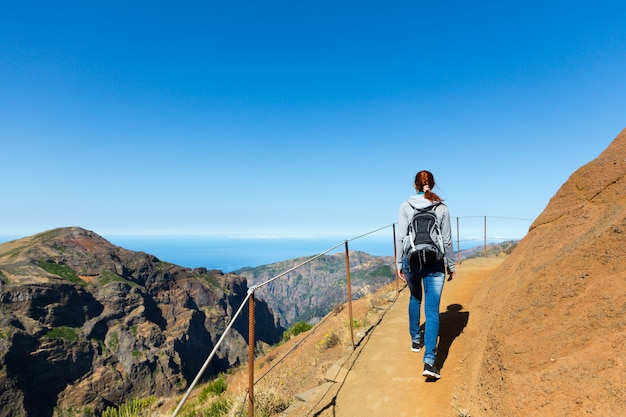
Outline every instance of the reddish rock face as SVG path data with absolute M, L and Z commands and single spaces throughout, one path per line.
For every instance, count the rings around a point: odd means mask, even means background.
M 484 286 L 480 303 L 494 320 L 483 329 L 483 337 L 489 342 L 476 383 L 477 388 L 476 401 L 486 410 L 484 415 L 531 415 L 554 416 L 575 415 L 626 415 L 624 348 L 626 339 L 626 219 L 626 129 L 611 144 L 601 155 L 576 171 L 552 198 L 543 212 L 531 226 L 529 232 Z

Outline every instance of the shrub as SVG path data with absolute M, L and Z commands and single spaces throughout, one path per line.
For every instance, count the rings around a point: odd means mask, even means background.
M 184 407 L 179 415 L 182 417 L 221 417 L 229 415 L 232 406 L 231 401 L 223 397 L 215 398 L 207 404 L 200 405 L 197 401 L 189 404 Z
M 255 417 L 270 417 L 275 415 L 281 413 L 289 407 L 289 401 L 284 397 L 278 394 L 274 391 L 261 391 L 255 392 L 254 401 L 254 413 Z
M 56 327 L 47 332 L 44 337 L 52 339 L 61 339 L 71 341 L 76 341 L 78 338 L 78 333 L 76 329 L 69 327 L 63 326 L 59 326 L 61 327 Z
M 149 414 L 144 414 L 148 409 L 156 400 L 156 398 L 151 396 L 143 399 L 132 399 L 126 402 L 118 407 L 108 407 L 102 412 L 101 417 L 141 417 Z
M 365 325 L 364 321 L 357 319 L 353 319 L 352 322 L 352 328 L 358 328 L 365 327 Z M 350 328 L 350 323 L 348 320 L 346 323 L 346 327 L 349 328 Z
M 331 330 L 325 334 L 321 341 L 317 343 L 316 348 L 319 351 L 323 351 L 339 344 L 340 340 L 339 336 L 338 336 Z
M 205 402 L 209 396 L 213 395 L 214 396 L 219 396 L 225 392 L 227 388 L 227 384 L 224 378 L 221 376 L 216 379 L 208 383 L 201 391 L 199 398 L 199 402 Z
M 311 329 L 313 326 L 303 321 L 298 321 L 293 324 L 288 330 L 284 332 L 282 338 L 283 342 L 288 341 L 292 337 L 296 336 L 301 333 L 305 332 Z
M 205 417 L 220 417 L 225 415 L 230 411 L 231 403 L 225 398 L 220 397 L 216 400 L 212 402 L 202 415 Z

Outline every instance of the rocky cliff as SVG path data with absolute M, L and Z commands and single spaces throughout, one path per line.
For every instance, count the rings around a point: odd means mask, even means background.
M 147 253 L 130 251 L 113 245 L 93 232 L 74 227 L 57 229 L 0 245 L 0 416 L 52 416 L 55 408 L 98 411 L 132 397 L 171 396 L 182 391 L 197 374 L 236 310 L 240 307 L 249 290 L 244 277 L 201 268 L 190 269 L 163 262 Z M 247 359 L 248 314 L 246 309 L 234 325 L 203 376 L 210 377 Z M 265 302 L 256 299 L 256 326 L 257 348 L 280 341 L 284 329 L 278 325 Z
M 288 327 L 297 321 L 306 321 L 315 322 L 337 306 L 347 301 L 347 276 L 345 252 L 320 256 L 308 262 L 310 258 L 303 257 L 252 268 L 244 268 L 235 272 L 240 275 L 247 278 L 250 285 L 257 285 L 285 272 L 291 271 L 257 290 L 258 295 L 268 303 L 284 327 Z M 352 300 L 373 291 L 394 280 L 393 257 L 374 256 L 360 251 L 351 251 L 349 254 Z

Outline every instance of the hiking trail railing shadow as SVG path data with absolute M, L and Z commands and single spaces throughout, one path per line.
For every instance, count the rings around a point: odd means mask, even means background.
M 396 235 L 396 222 L 349 239 L 345 240 L 281 273 L 259 284 L 251 286 L 236 313 L 231 317 L 230 321 L 208 357 L 178 404 L 171 417 L 176 417 L 180 411 L 216 354 L 223 341 L 246 306 L 249 305 L 248 334 L 248 387 L 247 391 L 248 417 L 254 417 L 254 385 L 272 369 L 268 371 L 255 382 L 254 376 L 255 322 L 255 292 L 260 288 L 343 246 L 345 251 L 346 276 L 347 280 L 347 298 L 350 336 L 353 350 L 355 346 L 352 312 L 352 301 L 353 297 L 351 285 L 349 252 L 349 242 L 354 241 L 387 229 L 391 229 L 390 247 L 394 258 L 393 272 L 396 292 L 400 291 L 399 279 L 395 271 Z M 467 324 L 469 316 L 469 312 L 462 312 L 462 306 L 455 304 L 448 306 L 448 311 L 440 314 L 440 339 L 438 349 L 437 365 L 441 369 L 447 357 L 451 344 Z M 487 250 L 487 241 L 499 241 L 516 240 L 516 238 L 487 237 L 487 216 L 469 216 L 465 217 L 456 217 L 456 237 L 457 261 L 460 261 L 460 243 L 477 239 L 473 238 L 460 240 L 460 218 L 483 218 L 483 234 L 482 238 L 485 254 Z M 500 217 L 495 218 L 502 219 L 531 222 L 533 219 L 523 219 Z M 297 349 L 298 345 L 293 348 Z

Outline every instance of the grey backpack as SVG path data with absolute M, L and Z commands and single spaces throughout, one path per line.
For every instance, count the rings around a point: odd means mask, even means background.
M 444 251 L 443 240 L 435 210 L 440 203 L 421 209 L 416 208 L 409 203 L 410 206 L 414 209 L 414 213 L 408 227 L 408 232 L 403 241 L 403 259 L 407 259 L 412 263 L 418 262 L 420 266 L 436 263 L 442 261 L 444 256 Z

